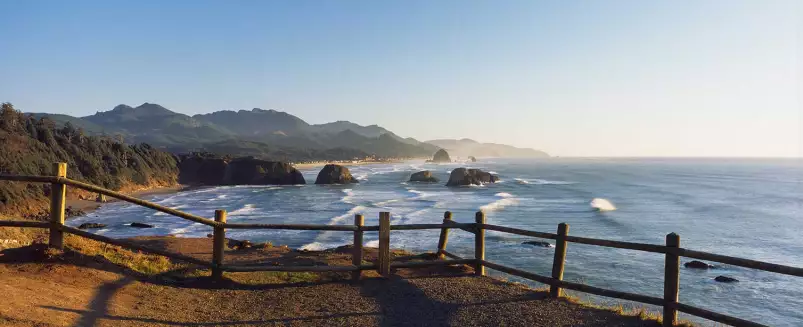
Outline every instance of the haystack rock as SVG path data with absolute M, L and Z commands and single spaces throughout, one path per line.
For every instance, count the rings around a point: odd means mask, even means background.
M 447 163 L 451 162 L 451 159 L 447 151 L 443 149 L 440 149 L 434 154 L 432 162 L 439 163 L 443 162 Z
M 343 166 L 334 164 L 327 164 L 319 173 L 316 179 L 315 184 L 341 184 L 358 183 L 358 181 L 350 174 L 349 169 Z
M 487 172 L 476 169 L 457 168 L 452 171 L 446 186 L 455 186 L 480 185 L 490 183 L 494 183 L 500 179 L 498 177 Z
M 422 171 L 412 174 L 409 181 L 412 182 L 437 182 L 439 181 L 436 177 L 432 176 L 432 175 L 431 171 L 426 170 L 428 171 Z

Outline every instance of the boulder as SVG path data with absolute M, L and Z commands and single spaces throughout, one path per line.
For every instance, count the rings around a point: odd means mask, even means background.
M 526 241 L 521 244 L 527 245 L 531 245 L 541 247 L 553 247 L 553 245 L 551 243 L 543 241 Z
M 452 161 L 447 151 L 443 149 L 440 149 L 435 153 L 431 162 L 439 163 L 444 162 L 448 163 Z
M 738 282 L 739 280 L 734 278 L 720 275 L 721 276 L 717 276 L 714 280 L 718 282 L 727 283 L 731 283 Z
M 478 160 L 473 156 L 469 156 L 468 158 L 471 162 L 475 162 Z
M 422 171 L 412 174 L 409 181 L 412 182 L 437 182 L 439 181 L 436 177 L 432 176 L 432 175 L 431 171 L 426 170 L 428 171 Z
M 108 225 L 105 224 L 95 223 L 84 223 L 79 226 L 78 225 L 78 229 L 89 229 L 104 228 Z
M 455 186 L 480 185 L 490 183 L 494 183 L 500 179 L 498 177 L 489 173 L 476 169 L 457 168 L 452 171 L 446 186 Z
M 193 185 L 285 185 L 306 184 L 303 176 L 298 170 L 288 163 L 283 162 L 262 160 L 251 157 L 235 158 L 236 159 L 220 158 L 209 155 L 196 154 L 196 155 L 181 157 L 179 164 L 179 183 Z
M 316 179 L 315 184 L 341 184 L 358 183 L 358 181 L 350 174 L 349 169 L 343 166 L 334 164 L 327 164 L 319 173 Z
M 130 224 L 130 227 L 141 228 L 152 228 L 155 226 L 147 224 L 144 223 L 134 222 Z
M 684 265 L 684 267 L 692 269 L 709 269 L 714 268 L 714 266 L 704 262 L 695 260 L 694 261 L 686 262 Z

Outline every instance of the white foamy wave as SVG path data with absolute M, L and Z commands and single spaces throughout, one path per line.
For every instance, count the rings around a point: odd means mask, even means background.
M 300 247 L 299 250 L 316 251 L 321 251 L 326 249 L 326 248 L 323 243 L 317 242 L 314 242 L 307 244 Z
M 347 212 L 345 214 L 334 217 L 329 221 L 328 225 L 335 225 L 345 220 L 350 217 L 352 217 L 356 214 L 360 212 L 365 211 L 366 208 L 362 206 L 355 206 Z
M 500 193 L 496 193 L 495 196 L 500 197 L 507 198 L 512 197 L 514 196 L 509 193 L 501 192 Z
M 480 207 L 481 212 L 492 212 L 501 210 L 507 206 L 516 205 L 519 201 L 515 198 L 510 197 L 506 197 L 501 199 Z
M 529 181 L 528 181 L 524 179 L 519 178 L 515 178 L 513 179 L 517 182 L 515 183 L 522 184 L 529 184 Z
M 367 247 L 374 248 L 378 248 L 379 246 L 379 240 L 374 240 L 372 241 L 366 242 L 364 246 Z
M 613 211 L 618 209 L 611 203 L 611 202 L 606 199 L 600 198 L 595 198 L 590 202 L 590 206 L 595 210 L 598 211 Z
M 487 172 L 494 175 L 498 175 L 499 174 L 495 171 L 489 171 Z
M 254 206 L 254 204 L 247 204 L 240 208 L 235 210 L 227 214 L 230 216 L 247 215 L 257 210 Z
M 344 203 L 352 204 L 351 200 L 354 195 L 352 191 L 352 189 L 343 189 L 342 192 L 346 194 L 344 197 L 342 197 L 340 201 Z
M 364 174 L 359 174 L 352 176 L 356 179 L 360 181 L 367 181 L 367 178 L 368 174 L 366 173 L 362 173 Z

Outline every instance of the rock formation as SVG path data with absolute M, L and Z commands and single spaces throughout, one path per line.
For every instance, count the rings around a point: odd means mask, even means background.
M 452 171 L 446 186 L 455 186 L 480 185 L 490 183 L 494 183 L 499 180 L 498 177 L 489 173 L 476 169 L 457 168 Z
M 316 179 L 315 184 L 341 184 L 358 183 L 358 181 L 350 174 L 349 169 L 343 166 L 334 164 L 327 164 L 319 173 Z
M 451 162 L 451 159 L 449 155 L 446 150 L 442 149 L 440 149 L 435 153 L 431 162 L 440 163 L 447 163 Z
M 432 175 L 431 171 L 425 170 L 427 171 L 422 171 L 412 174 L 409 180 L 411 182 L 437 182 L 439 181 L 436 177 L 432 176 Z
M 684 264 L 684 267 L 692 269 L 709 269 L 714 268 L 714 266 L 707 263 L 700 261 L 695 260 L 691 261 Z
M 180 173 L 179 180 L 182 184 L 199 185 L 293 185 L 306 183 L 302 174 L 288 163 L 282 162 L 261 160 L 250 157 L 232 159 L 198 156 L 192 156 L 181 160 L 179 164 Z

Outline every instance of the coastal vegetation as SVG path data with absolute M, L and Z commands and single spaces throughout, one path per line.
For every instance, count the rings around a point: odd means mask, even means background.
M 67 162 L 67 177 L 115 190 L 146 187 L 158 185 L 174 185 L 177 181 L 177 158 L 172 154 L 156 149 L 146 144 L 127 144 L 124 136 L 91 135 L 84 129 L 69 122 L 60 125 L 46 117 L 37 117 L 19 112 L 9 103 L 3 103 L 0 109 L 0 150 L 0 173 L 26 175 L 52 175 L 52 164 L 56 162 Z M 16 183 L 0 180 L 0 211 L 18 214 L 33 214 L 44 208 L 44 201 L 48 185 Z

